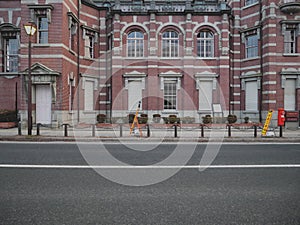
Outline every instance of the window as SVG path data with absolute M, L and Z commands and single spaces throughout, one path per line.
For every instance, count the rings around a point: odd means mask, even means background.
M 67 14 L 69 19 L 68 23 L 69 27 L 69 46 L 70 50 L 75 51 L 75 48 L 77 44 L 76 41 L 76 36 L 79 22 L 77 18 L 72 12 L 68 12 Z
M 204 58 L 207 57 L 214 57 L 214 36 L 212 32 L 208 31 L 201 31 L 197 36 L 197 55 Z
M 144 42 L 144 36 L 141 32 L 137 31 L 132 31 L 134 32 L 129 33 L 127 40 L 127 53 L 128 57 L 141 57 L 143 56 Z
M 74 51 L 75 49 L 75 39 L 77 27 L 75 24 L 72 24 L 69 32 L 69 48 Z
M 94 37 L 92 36 L 86 36 L 85 41 L 85 56 L 90 58 L 94 58 Z
M 170 57 L 170 58 L 174 57 L 178 57 L 179 53 L 179 36 L 177 32 L 173 31 L 167 31 L 163 33 L 162 38 L 162 56 L 165 57 Z
M 245 0 L 245 5 L 248 6 L 246 5 L 251 5 L 259 1 L 257 0 Z
M 296 36 L 296 30 L 294 29 L 286 29 L 284 33 L 284 53 L 287 53 L 292 54 L 296 53 L 296 45 L 297 41 Z
M 11 39 L 4 39 L 4 44 L 5 42 L 4 49 L 4 59 L 5 63 L 4 70 L 6 72 L 17 72 L 18 70 L 18 55 L 19 43 L 18 39 L 14 38 L 9 38 Z
M 82 28 L 82 32 L 84 43 L 84 56 L 92 59 L 96 57 L 95 54 L 95 43 L 99 42 L 98 41 L 98 34 L 97 30 L 94 29 L 90 27 L 83 25 L 80 27 Z M 72 38 L 71 41 L 72 43 Z
M 8 23 L 3 23 L 1 24 L 0 25 L 0 46 L 2 57 L 0 54 L 0 58 L 2 58 L 2 63 L 0 63 L 1 68 L 1 72 L 17 72 L 18 70 L 19 58 L 18 60 L 19 46 L 19 40 L 20 28 L 18 28 L 12 24 Z
M 48 42 L 48 18 L 46 17 L 38 17 L 38 43 L 43 44 L 49 43 Z
M 257 57 L 258 55 L 258 35 L 256 34 L 254 35 L 250 35 L 246 37 L 246 58 L 250 58 Z
M 52 5 L 48 4 L 42 5 L 44 4 L 33 4 L 28 6 L 31 12 L 31 20 L 35 22 L 37 26 L 37 43 L 42 44 L 46 44 L 48 43 L 49 29 L 49 25 L 51 22 L 51 11 L 54 9 Z
M 177 102 L 177 80 L 164 80 L 164 110 L 176 110 Z

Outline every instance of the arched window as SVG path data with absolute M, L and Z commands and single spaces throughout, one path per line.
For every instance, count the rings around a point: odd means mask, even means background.
M 207 57 L 214 57 L 214 34 L 210 31 L 201 31 L 197 36 L 197 55 L 204 58 Z
M 173 31 L 167 31 L 163 33 L 162 38 L 162 57 L 178 57 L 179 51 L 179 36 L 177 32 Z
M 143 57 L 144 51 L 143 53 L 144 45 L 144 36 L 142 32 L 138 31 L 133 31 L 128 34 L 127 41 L 127 53 L 128 57 Z

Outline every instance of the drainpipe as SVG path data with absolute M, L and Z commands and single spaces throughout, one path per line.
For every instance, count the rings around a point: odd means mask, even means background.
M 262 118 L 263 100 L 263 65 L 264 61 L 263 60 L 263 33 L 262 8 L 262 0 L 260 0 L 259 3 L 259 8 L 260 12 L 259 14 L 260 16 L 259 20 L 259 24 L 260 42 L 260 66 L 261 76 L 260 87 L 259 104 L 259 122 L 261 123 L 263 119 Z
M 229 45 L 230 63 L 230 69 L 229 86 L 229 114 L 233 114 L 234 112 L 234 105 L 230 103 L 232 102 L 230 101 L 234 101 L 234 94 L 233 96 L 234 90 L 234 78 L 233 80 L 234 74 L 234 60 L 235 58 L 233 40 L 234 42 L 234 17 L 232 14 L 229 19 L 230 22 L 229 27 L 230 25 L 231 35 Z
M 80 95 L 79 90 L 80 90 L 79 86 L 80 82 L 80 1 L 82 0 L 79 0 L 77 1 L 78 5 L 77 16 L 79 23 L 78 22 L 77 33 L 77 94 L 77 121 L 79 124 L 80 120 Z

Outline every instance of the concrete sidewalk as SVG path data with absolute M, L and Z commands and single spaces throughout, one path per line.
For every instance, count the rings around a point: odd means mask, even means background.
M 31 137 L 27 135 L 27 129 L 25 128 L 21 130 L 21 135 L 18 135 L 19 131 L 18 128 L 0 129 L 0 141 L 147 141 L 181 141 L 204 142 L 214 141 L 229 142 L 289 142 L 296 143 L 300 142 L 300 129 L 295 130 L 283 129 L 283 137 L 279 137 L 280 135 L 279 128 L 270 128 L 267 137 L 261 137 L 261 127 L 258 127 L 256 131 L 257 136 L 255 138 L 255 129 L 252 127 L 231 127 L 231 131 L 226 127 L 205 127 L 202 129 L 198 126 L 193 125 L 189 126 L 188 125 L 176 128 L 173 126 L 164 126 L 156 127 L 150 125 L 148 130 L 147 126 L 143 126 L 141 130 L 142 134 L 141 138 L 139 130 L 130 134 L 130 126 L 127 124 L 121 126 L 116 124 L 99 127 L 92 127 L 91 125 L 72 127 L 67 126 L 67 132 L 64 127 L 57 128 L 41 127 L 39 133 L 41 134 L 37 136 L 37 127 L 33 128 Z

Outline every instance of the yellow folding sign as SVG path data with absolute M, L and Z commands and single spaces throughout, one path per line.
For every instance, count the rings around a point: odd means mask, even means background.
M 273 110 L 269 110 L 266 120 L 264 126 L 262 130 L 262 136 L 266 136 L 268 130 L 269 124 L 270 124 L 273 112 Z

